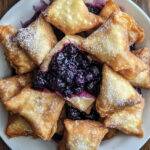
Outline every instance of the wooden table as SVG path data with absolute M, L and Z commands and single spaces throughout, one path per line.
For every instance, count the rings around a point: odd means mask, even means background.
M 0 17 L 14 4 L 18 1 L 20 0 L 0 0 Z M 0 150 L 9 150 L 9 149 L 4 142 L 0 139 Z M 149 142 L 148 142 L 143 146 L 144 147 L 140 149 L 143 150 L 150 150 L 150 139 Z

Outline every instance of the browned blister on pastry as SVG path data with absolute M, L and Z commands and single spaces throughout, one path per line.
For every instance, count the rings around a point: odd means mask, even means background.
M 8 123 L 6 129 L 6 135 L 11 138 L 20 136 L 24 136 L 33 135 L 33 131 L 32 131 L 31 127 L 25 119 L 19 115 L 14 114 L 10 114 L 12 115 L 9 115 L 8 119 Z
M 58 43 L 57 44 L 49 53 L 42 64 L 40 68 L 41 70 L 41 71 L 45 72 L 48 71 L 49 64 L 50 64 L 52 59 L 55 54 L 61 51 L 64 47 L 65 46 L 68 44 L 73 44 L 80 49 L 82 49 L 82 38 L 78 36 L 73 36 L 69 35 L 71 36 L 66 36 Z M 74 95 L 70 98 L 66 98 L 66 100 L 70 102 L 72 105 L 80 110 L 85 112 L 90 111 L 90 109 L 95 100 L 95 97 L 89 94 L 85 93 L 86 94 Z
M 91 29 L 97 26 L 102 23 L 102 21 L 100 17 L 96 15 L 89 12 L 88 9 L 84 3 L 83 0 L 55 0 L 47 9 L 44 13 L 46 20 L 58 28 L 66 34 L 74 34 Z
M 11 77 L 10 77 L 3 79 L 0 80 L 0 101 L 4 102 L 3 103 L 19 93 L 22 89 L 23 88 L 28 85 L 31 81 L 31 74 L 26 74 L 24 75 L 18 75 Z
M 143 42 L 144 38 L 144 32 L 143 28 L 139 26 L 136 22 L 133 17 L 124 12 L 120 13 L 119 12 L 117 20 L 123 25 L 126 26 L 126 27 L 128 31 L 129 41 L 130 45 L 131 45 L 135 43 L 139 43 Z M 112 0 L 108 0 L 106 4 L 100 13 L 100 18 L 101 16 L 104 22 L 116 11 L 120 11 L 119 10 L 121 11 L 120 8 L 117 3 L 116 3 Z
M 38 65 L 40 65 L 45 57 L 48 53 L 54 46 L 57 42 L 56 36 L 55 35 L 50 24 L 45 21 L 42 17 L 39 17 L 38 19 L 31 24 L 26 28 L 22 28 L 18 30 L 18 32 L 16 36 L 16 39 L 19 44 L 30 56 L 35 62 Z
M 129 79 L 130 83 L 135 86 L 145 88 L 150 88 L 150 50 L 148 48 L 144 48 L 142 49 L 141 49 L 133 51 L 134 54 L 138 57 L 146 64 L 147 64 L 147 69 L 138 74 L 136 77 Z
M 103 126 L 103 125 L 98 122 L 85 120 L 79 121 L 65 120 L 64 125 L 65 123 L 66 133 L 66 137 L 64 145 L 64 147 L 60 147 L 59 149 L 64 150 L 79 150 L 83 149 L 90 150 L 96 150 L 107 132 L 108 132 L 108 129 Z
M 105 63 L 116 71 L 120 73 L 125 77 L 128 79 L 135 77 L 138 74 L 147 68 L 147 65 L 133 54 L 129 51 L 129 46 L 128 31 L 126 27 L 122 25 L 123 24 L 118 21 L 118 15 L 123 12 L 119 11 L 112 14 L 110 18 L 104 24 L 86 39 L 84 40 L 83 45 L 85 51 L 91 54 L 101 61 Z
M 21 47 L 20 48 L 14 40 L 13 42 L 13 37 L 16 35 L 17 31 L 18 30 L 14 27 L 10 26 L 0 26 L 0 42 L 4 48 L 4 51 L 8 61 L 10 62 L 11 66 L 15 69 L 18 74 L 22 74 L 24 73 L 31 72 L 35 67 L 35 65 L 32 60 L 24 51 Z
M 5 104 L 8 110 L 12 111 L 13 113 L 17 113 L 24 117 L 31 125 L 33 130 L 34 130 L 35 134 L 44 140 L 49 140 L 53 136 L 57 129 L 57 122 L 59 118 L 61 111 L 63 107 L 64 103 L 63 99 L 58 96 L 54 93 L 53 93 L 46 91 L 38 91 L 34 90 L 29 87 L 26 87 L 17 95 L 9 100 L 10 101 L 6 101 Z
M 121 110 L 127 107 L 128 106 L 132 106 L 139 103 L 143 100 L 142 96 L 134 89 L 128 81 L 118 74 L 111 69 L 107 66 L 104 66 L 102 76 L 102 82 L 101 87 L 100 94 L 96 101 L 96 108 L 102 117 L 105 117 L 119 110 Z
M 142 124 L 142 117 L 144 106 L 144 101 L 143 101 L 140 103 L 130 107 L 126 107 L 124 110 L 118 111 L 117 111 L 111 115 L 106 118 L 104 124 L 107 126 L 105 127 L 113 128 L 117 129 L 125 133 L 125 134 L 134 135 L 140 137 L 144 136 L 143 135 L 143 131 L 141 126 Z

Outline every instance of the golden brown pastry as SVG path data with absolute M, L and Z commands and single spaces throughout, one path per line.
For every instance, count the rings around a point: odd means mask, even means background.
M 6 129 L 6 135 L 11 138 L 21 136 L 25 136 L 32 135 L 34 134 L 31 128 L 31 127 L 24 118 L 19 115 L 14 114 L 10 114 L 12 115 L 9 115 L 8 122 Z
M 3 103 L 19 93 L 22 89 L 23 88 L 29 84 L 30 82 L 31 84 L 31 74 L 27 74 L 23 75 L 18 75 L 11 77 L 10 77 L 3 79 L 0 80 L 0 101 L 4 102 Z
M 100 17 L 89 12 L 88 9 L 84 3 L 83 0 L 55 0 L 47 9 L 43 14 L 44 14 L 46 20 L 55 26 L 66 34 L 74 34 L 91 29 L 97 26 L 102 23 L 102 21 Z
M 141 126 L 142 124 L 142 117 L 144 106 L 144 101 L 142 101 L 142 102 L 133 106 L 124 108 L 123 110 L 117 111 L 115 112 L 111 115 L 106 118 L 104 123 L 106 127 L 113 128 L 117 129 L 125 133 L 130 135 L 134 135 L 139 137 L 143 137 L 143 131 Z
M 31 74 L 26 74 L 24 75 L 18 75 L 11 77 L 3 79 L 0 80 L 0 100 L 3 104 L 10 99 L 20 93 L 21 90 L 26 86 L 31 83 Z M 6 131 L 7 136 L 12 137 L 20 136 L 31 135 L 31 129 L 30 125 L 26 122 L 27 121 L 20 116 L 18 115 L 11 114 L 10 116 L 9 114 L 8 121 Z
M 65 143 L 58 149 L 63 150 L 96 150 L 107 132 L 108 132 L 108 129 L 103 126 L 103 125 L 98 122 L 93 121 L 83 120 L 79 121 L 65 120 L 64 124 L 65 124 L 66 131 L 65 135 L 66 133 Z
M 42 64 L 40 69 L 44 72 L 48 70 L 48 68 L 53 56 L 57 53 L 63 49 L 64 45 L 70 44 L 71 43 L 78 47 L 82 49 L 81 45 L 82 41 L 82 38 L 78 36 L 65 36 L 49 53 Z M 73 106 L 81 110 L 82 111 L 89 111 L 89 110 L 94 102 L 95 101 L 95 97 L 92 96 L 87 94 L 83 94 L 81 95 L 74 95 L 74 96 L 70 98 L 66 98 L 66 100 L 70 102 Z
M 22 28 L 18 30 L 18 32 L 16 36 L 16 39 L 19 44 L 30 56 L 35 62 L 38 65 L 40 65 L 45 57 L 49 52 L 55 45 L 57 42 L 56 36 L 55 35 L 50 24 L 45 21 L 42 17 L 39 17 L 38 19 L 31 24 L 26 28 Z
M 140 49 L 133 52 L 136 56 L 140 58 L 142 61 L 148 65 L 147 69 L 138 74 L 137 76 L 131 79 L 129 79 L 130 83 L 135 86 L 144 88 L 148 88 L 149 90 L 150 86 L 150 50 L 147 48 L 142 48 L 144 49 Z
M 128 31 L 125 25 L 121 25 L 123 24 L 119 21 L 119 19 L 122 15 L 122 14 L 123 13 L 120 11 L 113 13 L 107 22 L 106 22 L 98 29 L 86 39 L 85 39 L 83 43 L 83 47 L 85 51 L 91 54 L 101 61 L 105 63 L 116 71 L 122 74 L 125 78 L 129 79 L 133 78 L 138 74 L 144 70 L 147 69 L 147 65 L 129 51 L 129 46 Z
M 143 100 L 142 96 L 132 87 L 128 81 L 105 65 L 103 69 L 102 78 L 102 82 L 101 87 L 100 94 L 96 101 L 96 108 L 102 117 L 110 116 L 109 115 L 119 110 L 121 110 L 129 106 L 132 106 L 139 103 Z
M 143 28 L 138 25 L 134 19 L 134 18 L 127 14 L 128 13 L 122 12 L 121 16 L 117 16 L 119 17 L 118 20 L 121 24 L 126 26 L 128 31 L 129 37 L 129 41 L 130 45 L 131 45 L 135 43 L 142 43 L 144 39 L 144 32 Z M 116 3 L 112 0 L 108 0 L 106 4 L 100 13 L 100 18 L 101 16 L 104 22 L 116 11 L 120 11 L 119 10 L 121 11 L 120 8 L 117 3 Z
M 53 136 L 57 129 L 57 122 L 59 118 L 61 111 L 64 105 L 64 100 L 55 94 L 47 91 L 38 91 L 34 90 L 29 87 L 26 87 L 17 95 L 9 100 L 5 102 L 5 104 L 8 110 L 12 111 L 13 113 L 17 113 L 24 117 L 31 125 L 36 135 L 44 140 L 49 140 Z
M 16 35 L 17 31 L 15 27 L 9 26 L 4 26 L 0 25 L 0 42 L 3 46 L 4 47 L 4 51 L 8 61 L 9 61 L 11 66 L 15 69 L 18 74 L 22 74 L 25 73 L 30 72 L 36 67 L 31 58 L 25 53 L 23 49 L 19 47 L 15 41 L 13 41 L 13 37 Z

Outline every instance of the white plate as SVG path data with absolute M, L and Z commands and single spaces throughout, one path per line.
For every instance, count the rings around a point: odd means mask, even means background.
M 143 138 L 141 139 L 135 137 L 122 135 L 116 137 L 111 140 L 106 141 L 101 143 L 101 150 L 137 150 L 149 139 L 150 135 L 150 121 L 149 117 L 150 111 L 150 91 L 146 90 L 143 90 L 144 98 L 146 99 L 146 103 L 144 113 L 144 121 L 143 126 L 145 134 Z M 7 144 L 14 150 L 55 150 L 56 146 L 54 142 L 46 142 L 28 137 L 21 137 L 17 138 L 9 139 L 5 136 L 4 131 L 7 120 L 7 114 L 3 107 L 0 104 L 0 135 Z M 31 17 L 34 12 L 32 8 L 33 5 L 36 5 L 40 3 L 40 0 L 30 0 L 30 2 L 27 2 L 27 0 L 21 0 L 7 12 L 5 16 L 0 20 L 0 24 L 11 24 L 20 27 L 20 21 L 25 21 Z M 150 36 L 149 32 L 150 28 L 150 20 L 148 16 L 137 6 L 131 1 L 129 0 L 116 0 L 128 13 L 135 17 L 136 21 L 144 28 L 146 37 L 144 43 L 145 46 L 150 47 Z M 10 69 L 8 65 L 2 52 L 0 50 L 0 77 L 4 77 L 10 75 Z

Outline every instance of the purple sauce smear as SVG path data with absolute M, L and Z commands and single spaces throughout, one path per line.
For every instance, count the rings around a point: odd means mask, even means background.
M 73 95 L 77 95 L 82 96 L 83 94 L 87 96 L 91 95 L 95 97 L 97 97 L 99 93 L 100 88 L 101 76 L 102 68 L 102 64 L 99 63 L 95 61 L 88 57 L 88 55 L 79 50 L 79 48 L 75 46 L 76 45 L 70 43 L 70 44 L 65 45 L 63 49 L 59 52 L 54 55 L 49 66 L 49 70 L 46 72 L 37 71 L 35 74 L 33 82 L 33 88 L 40 89 L 46 88 L 52 91 L 57 92 L 63 96 L 64 97 L 72 97 Z
M 35 12 L 33 16 L 28 20 L 25 22 L 21 22 L 22 27 L 25 28 L 37 19 L 41 13 L 45 10 L 52 1 L 50 0 L 49 4 L 48 4 L 43 0 L 41 0 L 39 5 L 37 6 L 33 6 L 33 8 Z

